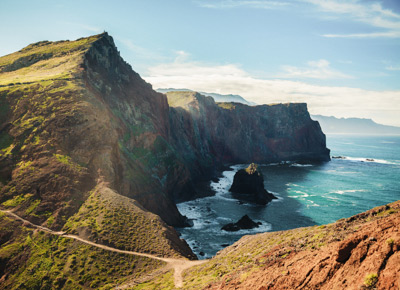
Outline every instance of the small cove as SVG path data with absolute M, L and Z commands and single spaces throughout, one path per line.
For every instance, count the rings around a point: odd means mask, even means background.
M 193 221 L 193 227 L 178 229 L 182 236 L 200 259 L 213 257 L 216 252 L 238 240 L 243 235 L 269 231 L 277 231 L 333 222 L 338 219 L 348 217 L 376 206 L 388 203 L 400 199 L 400 182 L 398 178 L 400 174 L 400 137 L 396 136 L 377 137 L 373 136 L 328 136 L 328 146 L 332 151 L 331 156 L 345 156 L 345 159 L 334 159 L 330 162 L 317 165 L 307 164 L 303 165 L 285 163 L 260 165 L 259 168 L 264 176 L 264 185 L 266 189 L 276 195 L 278 199 L 265 206 L 241 203 L 232 197 L 228 190 L 232 183 L 235 172 L 239 169 L 247 166 L 247 164 L 236 165 L 232 166 L 230 171 L 224 171 L 222 177 L 216 182 L 211 182 L 211 186 L 216 192 L 215 196 L 202 198 L 178 204 L 179 211 Z M 222 231 L 220 227 L 231 222 L 235 222 L 245 214 L 249 215 L 253 220 L 262 222 L 262 226 L 256 229 L 233 232 Z

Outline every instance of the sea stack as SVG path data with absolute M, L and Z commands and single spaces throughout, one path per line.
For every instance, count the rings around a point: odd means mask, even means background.
M 240 200 L 262 205 L 266 205 L 271 201 L 276 198 L 275 196 L 264 189 L 264 179 L 262 174 L 257 169 L 258 165 L 251 163 L 248 168 L 239 170 L 234 177 L 233 183 L 229 191 L 232 192 L 234 197 Z

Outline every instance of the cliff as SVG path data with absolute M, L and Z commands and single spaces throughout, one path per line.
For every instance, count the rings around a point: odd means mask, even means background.
M 194 257 L 191 250 L 171 226 L 184 226 L 185 221 L 176 208 L 175 201 L 192 198 L 198 193 L 196 184 L 211 177 L 217 169 L 225 163 L 289 160 L 329 160 L 329 152 L 325 147 L 325 140 L 317 122 L 310 121 L 305 105 L 248 106 L 236 104 L 216 104 L 213 99 L 196 94 L 172 103 L 172 99 L 154 91 L 121 57 L 112 38 L 106 33 L 74 41 L 42 42 L 32 44 L 17 52 L 0 58 L 0 209 L 9 210 L 35 224 L 77 235 L 88 240 L 120 248 L 168 256 Z M 38 287 L 35 283 L 50 283 L 46 287 L 62 288 L 65 284 L 71 288 L 104 286 L 112 280 L 116 283 L 126 275 L 140 275 L 140 271 L 124 265 L 113 264 L 91 247 L 29 230 L 0 214 L 0 261 L 0 285 L 15 285 L 21 289 L 31 289 Z M 130 262 L 149 271 L 161 266 L 156 263 L 124 257 L 122 261 Z M 107 268 L 113 269 L 113 279 L 105 281 L 101 277 L 107 276 Z M 38 248 L 42 248 L 47 260 L 41 263 Z M 80 268 L 89 269 L 87 273 L 78 272 Z M 97 270 L 91 264 L 104 266 Z
M 306 104 L 298 103 L 252 106 L 236 103 L 215 103 L 211 97 L 207 97 L 195 92 L 176 91 L 167 93 L 168 103 L 172 108 L 173 116 L 172 127 L 177 130 L 182 129 L 186 134 L 190 134 L 189 139 L 194 141 L 184 144 L 175 138 L 176 143 L 183 149 L 187 147 L 201 146 L 201 151 L 204 156 L 210 155 L 223 163 L 247 163 L 251 162 L 262 163 L 281 161 L 314 162 L 330 160 L 329 151 L 326 147 L 326 139 L 318 123 L 310 118 Z M 190 149 L 191 153 L 199 150 Z

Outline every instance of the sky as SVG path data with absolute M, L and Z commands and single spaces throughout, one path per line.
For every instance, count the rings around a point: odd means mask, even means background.
M 381 124 L 400 126 L 400 0 L 283 0 L 279 1 L 249 0 L 95 0 L 38 0 L 34 1 L 0 0 L 0 56 L 12 53 L 32 43 L 44 40 L 73 40 L 107 31 L 113 38 L 124 59 L 154 88 L 182 88 L 219 94 L 238 94 L 258 104 L 297 102 L 307 102 L 310 113 L 328 116 L 370 118 Z

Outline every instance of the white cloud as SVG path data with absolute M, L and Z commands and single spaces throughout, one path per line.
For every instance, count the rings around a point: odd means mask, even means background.
M 260 1 L 254 0 L 224 0 L 222 1 L 196 1 L 197 5 L 204 8 L 221 9 L 233 8 L 240 7 L 247 7 L 259 9 L 277 9 L 289 5 L 289 3 L 280 1 L 266 1 L 258 0 Z
M 396 65 L 390 65 L 384 68 L 387 70 L 394 71 L 400 71 L 400 65 L 394 66 Z
M 400 36 L 400 31 L 388 31 L 390 32 L 374 33 L 369 33 L 349 34 L 325 34 L 322 36 L 329 38 L 379 38 L 383 37 L 388 38 L 399 38 Z
M 284 72 L 280 77 L 289 78 L 303 78 L 326 79 L 335 79 L 352 78 L 352 76 L 347 75 L 331 68 L 329 61 L 323 59 L 316 61 L 311 61 L 307 63 L 308 67 L 304 68 L 301 68 L 293 66 L 289 66 L 287 65 L 281 67 Z
M 341 34 L 325 34 L 324 37 L 340 37 L 363 38 L 376 38 L 381 37 L 396 38 L 400 37 L 400 15 L 388 9 L 383 9 L 380 3 L 363 3 L 357 0 L 346 1 L 332 0 L 304 0 L 302 1 L 316 5 L 321 11 L 345 16 L 350 20 L 364 23 L 373 27 L 382 29 L 382 32 L 359 33 Z
M 119 37 L 115 37 L 115 39 L 132 52 L 137 59 L 141 59 L 141 60 L 145 59 L 148 60 L 148 59 L 160 61 L 164 61 L 167 59 L 166 58 L 154 51 L 147 49 L 136 44 L 131 40 L 129 39 Z
M 339 117 L 352 117 L 371 118 L 380 123 L 400 126 L 400 91 L 375 91 L 356 88 L 312 85 L 304 82 L 276 79 L 265 79 L 255 78 L 238 66 L 233 64 L 221 65 L 212 65 L 187 61 L 177 61 L 151 67 L 144 78 L 156 88 L 185 88 L 200 91 L 228 94 L 238 94 L 249 100 L 260 104 L 294 102 L 308 102 L 309 111 L 314 114 L 331 115 Z

